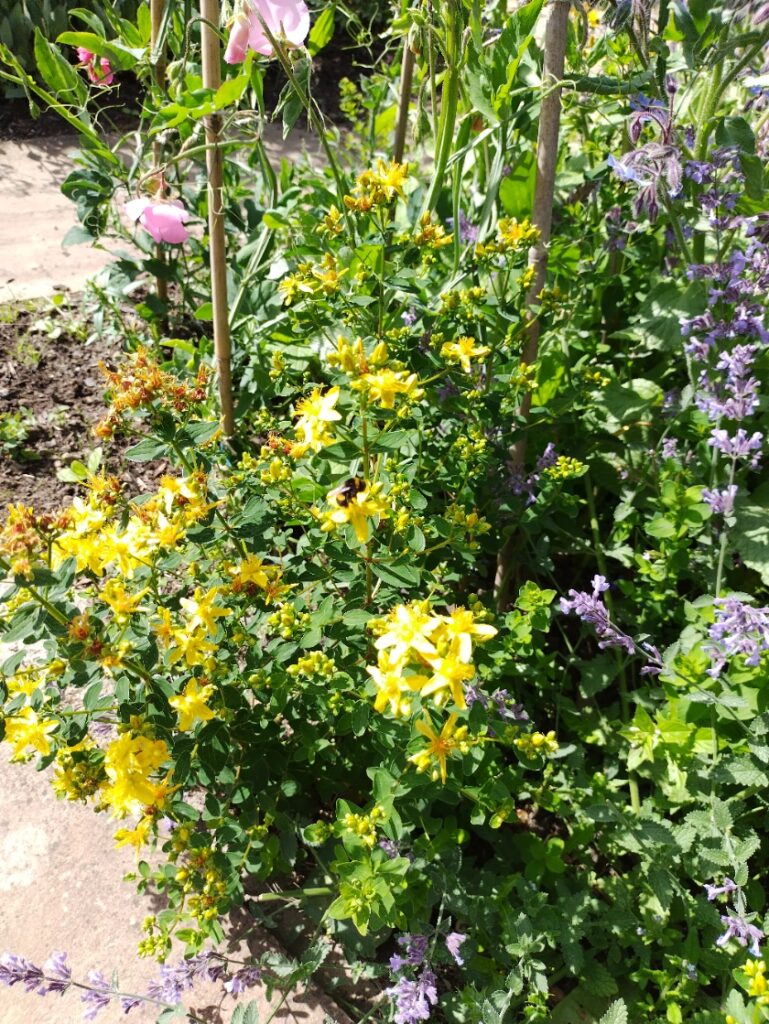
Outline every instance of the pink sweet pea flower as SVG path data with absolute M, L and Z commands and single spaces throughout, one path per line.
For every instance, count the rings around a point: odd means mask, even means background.
M 181 244 L 189 238 L 189 233 L 184 224 L 190 217 L 180 200 L 153 200 L 145 198 L 138 198 L 125 203 L 125 209 L 129 218 L 140 223 L 143 228 L 150 234 L 157 243 L 166 242 L 172 244 Z
M 97 58 L 95 54 L 83 47 L 77 47 L 77 55 L 81 65 L 85 68 L 88 78 L 93 84 L 101 86 L 108 86 L 112 84 L 114 77 L 108 58 Z
M 293 46 L 302 46 L 309 32 L 310 26 L 310 15 L 304 0 L 247 0 L 245 8 L 236 18 L 232 27 L 225 55 L 226 63 L 239 63 L 244 59 L 247 47 L 267 57 L 273 56 L 273 48 L 265 32 L 262 20 L 273 36 Z
M 247 53 L 250 30 L 250 20 L 247 14 L 240 12 L 236 17 L 231 29 L 223 60 L 229 64 L 238 64 L 244 60 Z

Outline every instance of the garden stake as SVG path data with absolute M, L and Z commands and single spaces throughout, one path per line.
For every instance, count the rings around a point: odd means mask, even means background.
M 563 80 L 570 3 L 566 0 L 553 0 L 547 22 L 544 47 L 543 87 L 545 91 L 541 104 L 537 146 L 537 168 L 532 223 L 540 234 L 529 252 L 529 269 L 534 274 L 524 303 L 527 309 L 537 302 L 545 283 L 548 258 L 548 246 L 551 233 L 556 169 L 559 141 L 561 102 L 561 87 L 552 87 Z M 498 607 L 506 607 L 514 543 L 512 534 L 501 548 L 498 558 L 495 586 Z M 537 360 L 540 326 L 539 315 L 534 315 L 527 325 L 521 363 L 532 364 Z M 524 429 L 523 435 L 510 451 L 513 472 L 522 470 L 526 459 L 527 436 Z M 526 392 L 519 408 L 519 417 L 525 422 L 530 414 L 531 392 Z
M 219 114 L 211 114 L 204 119 L 207 148 L 209 238 L 215 357 L 223 430 L 228 438 L 234 433 L 234 423 L 230 355 L 230 337 L 227 304 L 227 277 L 223 204 L 223 178 L 222 155 L 218 145 L 221 122 Z M 221 85 L 220 43 L 217 29 L 219 24 L 219 0 L 201 0 L 201 36 L 204 87 L 215 90 Z
M 158 43 L 162 21 L 165 0 L 150 0 L 151 32 L 151 59 L 153 66 L 153 77 L 158 88 L 163 89 L 166 63 L 164 53 L 158 50 Z M 153 142 L 152 149 L 154 170 L 159 176 L 158 198 L 165 198 L 166 189 L 164 175 L 159 171 L 162 161 L 162 143 L 156 138 Z M 168 283 L 164 276 L 156 276 L 156 291 L 157 297 L 162 303 L 167 303 L 168 297 Z M 165 255 L 162 244 L 158 243 L 155 248 L 156 260 L 165 266 Z

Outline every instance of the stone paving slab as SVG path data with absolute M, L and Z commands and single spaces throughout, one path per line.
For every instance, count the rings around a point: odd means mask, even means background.
M 77 138 L 71 134 L 0 142 L 0 303 L 45 297 L 63 289 L 81 291 L 87 280 L 107 265 L 111 255 L 104 249 L 86 244 L 62 247 L 62 242 L 70 228 L 78 223 L 75 204 L 60 192 L 60 185 L 74 168 L 72 155 L 77 148 Z M 306 152 L 316 148 L 308 134 L 296 131 L 285 141 L 277 125 L 266 125 L 263 134 L 268 155 L 276 168 L 283 158 L 295 163 Z
M 53 950 L 67 950 L 74 977 L 83 979 L 89 969 L 100 969 L 108 979 L 117 968 L 121 991 L 143 992 L 158 973 L 157 963 L 135 956 L 144 917 L 155 909 L 150 898 L 138 894 L 133 883 L 123 881 L 124 874 L 135 869 L 135 854 L 124 848 L 115 850 L 112 836 L 118 824 L 105 814 L 96 814 L 90 807 L 56 799 L 48 772 L 37 773 L 31 764 L 9 764 L 9 749 L 0 745 L 0 951 L 12 952 L 40 965 Z M 0 986 L 0 1023 L 5 1024 L 74 1024 L 81 1021 L 84 1008 L 76 991 L 43 997 L 20 988 Z M 317 990 L 295 992 L 274 1019 L 283 1024 L 350 1024 L 345 1014 Z M 210 1024 L 228 1024 L 236 1001 L 217 985 L 200 983 L 185 999 L 185 1006 Z M 244 927 L 235 919 L 227 948 L 232 955 L 241 958 L 279 947 L 262 929 L 249 934 L 248 944 L 241 937 Z M 155 1022 L 158 1011 L 148 1007 L 134 1009 L 126 1019 L 116 1001 L 96 1018 L 102 1024 Z M 263 1022 L 271 1011 L 263 989 L 258 986 L 240 999 L 258 999 Z

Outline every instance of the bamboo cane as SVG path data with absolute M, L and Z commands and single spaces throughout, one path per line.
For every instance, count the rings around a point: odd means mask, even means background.
M 532 222 L 540 234 L 529 252 L 528 264 L 533 274 L 526 300 L 527 309 L 537 302 L 545 283 L 548 259 L 548 246 L 551 235 L 556 170 L 559 142 L 561 103 L 561 88 L 553 88 L 563 80 L 570 0 L 553 0 L 550 6 L 545 34 L 544 52 L 543 87 L 546 91 L 541 103 L 537 148 L 537 167 Z M 499 552 L 495 585 L 498 607 L 506 606 L 515 540 L 511 535 Z M 522 363 L 531 364 L 536 360 L 541 326 L 539 316 L 535 314 L 527 325 L 522 356 Z M 521 472 L 525 463 L 528 436 L 525 431 L 510 452 L 513 470 Z M 518 410 L 523 421 L 529 418 L 532 395 L 527 391 Z
M 218 144 L 222 119 L 217 113 L 205 117 L 205 131 L 207 148 L 208 196 L 208 210 L 215 359 L 223 429 L 226 436 L 230 437 L 234 432 L 234 423 L 230 355 L 230 340 L 227 301 L 227 276 L 223 203 L 223 169 L 222 154 Z M 215 90 L 221 85 L 220 41 L 217 30 L 219 23 L 219 0 L 200 0 L 202 57 L 204 87 Z
M 151 58 L 154 65 L 153 75 L 156 85 L 162 89 L 164 84 L 165 70 L 165 56 L 162 52 L 158 52 L 158 42 L 165 4 L 165 0 L 150 0 L 151 33 L 150 37 L 151 51 Z M 168 283 L 164 276 L 156 276 L 156 293 L 159 300 L 166 303 L 168 298 Z M 156 138 L 152 146 L 153 169 L 157 171 L 162 162 L 162 144 Z M 157 244 L 155 248 L 156 258 L 160 263 L 165 263 L 165 254 L 161 244 Z M 157 198 L 164 199 L 166 190 L 164 179 L 160 178 Z

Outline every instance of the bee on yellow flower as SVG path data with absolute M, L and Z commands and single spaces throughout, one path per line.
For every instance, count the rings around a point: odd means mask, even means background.
M 364 544 L 370 539 L 372 528 L 372 521 L 388 517 L 390 510 L 389 505 L 380 495 L 382 485 L 379 483 L 369 484 L 362 481 L 363 487 L 349 495 L 341 489 L 332 490 L 327 496 L 330 507 L 319 515 L 322 521 L 321 530 L 328 533 L 340 526 L 348 524 L 352 526 L 359 543 Z
M 184 691 L 179 695 L 169 698 L 169 703 L 176 711 L 178 715 L 178 730 L 184 732 L 188 731 L 199 721 L 205 722 L 215 717 L 215 712 L 208 706 L 208 702 L 213 695 L 214 689 L 212 685 L 208 683 L 201 685 L 201 681 L 196 679 L 190 679 L 186 684 Z
M 459 363 L 464 373 L 470 373 L 472 368 L 472 360 L 480 360 L 488 356 L 491 350 L 488 346 L 479 345 L 474 338 L 467 336 L 460 336 L 456 341 L 444 343 L 441 349 L 441 357 L 450 363 Z
M 424 772 L 430 769 L 433 780 L 439 777 L 444 785 L 447 777 L 447 759 L 456 754 L 466 754 L 473 742 L 468 736 L 467 726 L 457 726 L 458 715 L 451 713 L 438 734 L 428 716 L 416 722 L 416 729 L 428 742 L 424 748 L 409 757 L 409 761 L 414 763 L 418 772 Z

